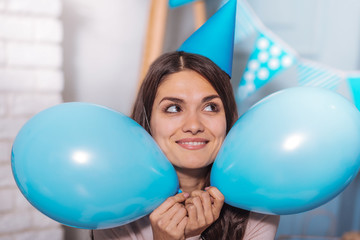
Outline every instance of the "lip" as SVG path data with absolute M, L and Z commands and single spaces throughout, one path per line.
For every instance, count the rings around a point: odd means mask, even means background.
M 197 150 L 201 149 L 205 147 L 209 141 L 209 140 L 202 138 L 185 138 L 183 139 L 177 140 L 176 143 L 183 148 L 189 150 Z

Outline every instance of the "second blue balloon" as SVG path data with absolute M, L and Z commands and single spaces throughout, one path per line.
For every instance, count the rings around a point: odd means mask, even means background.
M 310 210 L 319 206 L 329 201 L 342 191 L 354 178 L 359 170 L 360 162 L 360 114 L 353 104 L 337 93 L 319 88 L 311 88 L 299 87 L 284 90 L 268 96 L 250 109 L 238 120 L 229 133 L 214 163 L 211 174 L 211 184 L 217 187 L 224 194 L 226 202 L 233 206 L 263 213 L 278 214 L 292 214 Z

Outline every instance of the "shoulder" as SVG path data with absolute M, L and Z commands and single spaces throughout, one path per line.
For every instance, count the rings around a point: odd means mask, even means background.
M 268 215 L 259 213 L 251 212 L 250 212 L 245 232 L 244 240 L 251 240 L 249 239 L 255 240 L 274 239 L 275 237 L 280 218 L 280 216 L 276 215 Z
M 108 229 L 94 230 L 94 239 L 97 240 L 135 240 L 133 239 L 140 240 L 145 240 L 152 239 L 152 232 L 149 218 L 150 217 L 146 216 L 144 217 L 139 219 L 133 222 L 117 227 Z

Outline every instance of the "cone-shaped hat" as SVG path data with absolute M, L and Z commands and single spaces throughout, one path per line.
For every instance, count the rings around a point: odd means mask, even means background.
M 194 1 L 197 1 L 195 0 L 169 0 L 169 6 L 172 8 L 178 7 Z
M 209 19 L 181 45 L 178 51 L 183 51 L 185 52 L 199 54 L 210 59 L 231 77 L 233 54 L 234 40 L 235 22 L 236 10 L 236 0 L 230 0 Z

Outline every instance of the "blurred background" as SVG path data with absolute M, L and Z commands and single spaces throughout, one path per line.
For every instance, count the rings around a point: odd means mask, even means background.
M 12 176 L 10 163 L 11 145 L 21 126 L 33 115 L 46 108 L 62 102 L 77 101 L 94 103 L 106 106 L 126 114 L 130 113 L 144 66 L 145 52 L 149 51 L 147 29 L 154 18 L 151 14 L 153 0 L 0 0 L 0 240 L 43 240 L 47 239 L 62 240 L 89 239 L 88 231 L 63 226 L 38 212 L 26 201 L 17 188 Z M 247 19 L 237 20 L 241 23 L 247 22 L 250 30 L 237 37 L 235 47 L 232 84 L 238 97 L 239 112 L 243 113 L 254 103 L 269 94 L 278 90 L 299 85 L 298 66 L 311 66 L 313 71 L 324 71 L 336 80 L 335 90 L 352 101 L 352 91 L 346 79 L 348 75 L 358 76 L 359 62 L 360 0 L 250 0 L 242 1 L 244 13 L 249 15 Z M 325 205 L 308 212 L 281 217 L 277 239 L 339 239 L 347 232 L 360 231 L 360 195 L 359 176 L 343 193 Z M 245 73 L 250 68 L 250 61 L 259 32 L 269 34 L 270 38 L 280 44 L 293 61 L 301 64 L 290 64 L 279 72 L 266 72 L 271 75 L 262 88 L 252 86 L 252 92 L 239 91 L 239 83 Z M 195 2 L 175 8 L 167 8 L 167 0 L 161 0 L 161 6 L 165 6 L 165 14 L 160 21 L 164 27 L 160 52 L 175 51 L 181 44 L 197 27 L 199 12 L 194 6 Z M 210 16 L 223 4 L 221 0 L 201 0 L 206 19 Z

